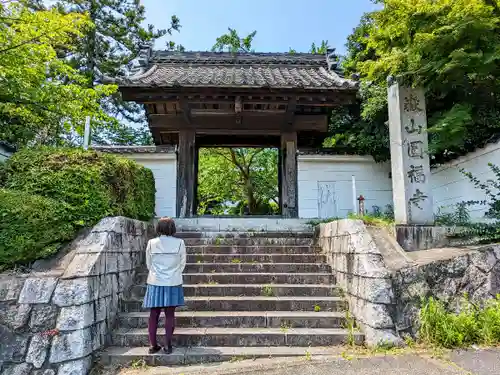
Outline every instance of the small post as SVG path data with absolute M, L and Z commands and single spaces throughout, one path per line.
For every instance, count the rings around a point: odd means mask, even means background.
M 86 151 L 88 149 L 90 141 L 90 116 L 87 116 L 85 122 L 84 134 L 83 147 Z
M 357 202 L 356 195 L 357 197 L 356 188 L 356 180 L 354 175 L 352 175 L 352 201 L 353 213 L 356 214 L 357 210 Z
M 365 197 L 364 199 L 363 195 L 360 195 L 357 200 L 358 200 L 359 204 L 359 209 L 358 213 L 360 216 L 364 216 L 365 214 Z

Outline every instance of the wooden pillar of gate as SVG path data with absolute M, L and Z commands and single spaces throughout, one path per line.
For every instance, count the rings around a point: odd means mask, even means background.
M 286 218 L 298 218 L 297 166 L 297 132 L 285 132 L 281 134 L 280 170 L 281 194 L 281 209 L 282 215 Z
M 177 154 L 177 173 L 176 196 L 176 214 L 178 218 L 192 217 L 194 214 L 195 190 L 196 180 L 196 158 L 195 131 L 190 129 L 179 131 L 179 138 Z

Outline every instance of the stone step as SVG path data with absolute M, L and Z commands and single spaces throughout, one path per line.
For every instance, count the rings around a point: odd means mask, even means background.
M 331 271 L 331 267 L 325 263 L 187 263 L 184 272 L 189 273 L 213 273 L 217 272 L 230 273 L 254 273 L 258 272 L 271 273 L 292 273 L 296 272 L 301 273 L 327 273 Z
M 279 328 L 176 328 L 173 339 L 174 346 L 190 347 L 195 346 L 284 346 L 328 346 L 341 345 L 348 342 L 349 331 L 345 329 L 333 328 L 326 329 L 300 328 L 283 329 Z M 111 345 L 127 347 L 147 346 L 149 342 L 147 329 L 134 329 L 118 328 L 111 333 Z M 355 342 L 361 344 L 364 336 L 356 331 L 351 333 Z M 158 332 L 158 342 L 163 343 L 165 339 L 165 330 L 160 328 Z
M 320 296 L 316 297 L 290 296 L 212 296 L 208 297 L 204 296 L 197 296 L 193 297 L 186 297 L 185 302 L 186 306 L 179 308 L 179 311 L 274 311 L 310 311 L 311 313 L 325 311 L 345 311 L 347 307 L 346 301 L 340 297 Z M 121 300 L 121 311 L 126 312 L 136 312 L 143 311 L 141 299 L 134 300 Z
M 266 347 L 193 347 L 189 348 L 175 347 L 173 353 L 169 355 L 155 354 L 152 355 L 148 353 L 149 346 L 141 347 L 109 347 L 100 353 L 101 364 L 106 365 L 128 365 L 133 362 L 144 361 L 147 366 L 171 366 L 186 365 L 247 359 L 290 357 L 303 357 L 308 359 L 318 356 L 340 356 L 344 349 L 337 347 L 292 347 L 288 346 Z
M 217 237 L 201 237 L 197 238 L 193 237 L 188 238 L 184 238 L 185 244 L 188 246 L 211 245 L 248 246 L 271 246 L 275 245 L 286 246 L 290 245 L 305 246 L 312 246 L 314 241 L 312 237 Z
M 295 245 L 262 245 L 242 246 L 234 245 L 236 246 L 222 245 L 196 245 L 192 246 L 186 246 L 187 253 L 190 254 L 316 254 L 320 253 L 320 249 L 315 247 Z
M 281 328 L 284 330 L 291 328 L 345 328 L 346 320 L 345 312 L 316 312 L 312 313 L 308 311 L 245 311 L 241 312 L 235 311 L 179 311 L 176 315 L 176 326 L 189 328 L 202 327 L 243 328 Z M 121 313 L 118 318 L 118 326 L 122 328 L 147 328 L 148 324 L 149 312 L 136 312 L 132 313 Z M 160 327 L 164 327 L 165 320 L 161 317 L 160 322 Z
M 326 256 L 319 254 L 189 254 L 187 257 L 187 263 L 326 263 Z
M 184 273 L 183 278 L 184 283 L 189 284 L 277 284 L 335 284 L 335 278 L 333 274 L 329 273 L 266 273 L 262 272 L 258 273 Z M 142 284 L 146 283 L 147 277 L 147 272 L 136 274 L 136 284 Z
M 342 296 L 343 292 L 340 287 L 334 284 L 329 285 L 325 284 L 307 284 L 303 285 L 297 284 L 193 284 L 184 284 L 184 296 L 240 296 L 244 295 L 249 296 L 309 296 L 313 297 L 322 296 Z M 142 300 L 145 294 L 146 286 L 144 285 L 135 285 L 126 292 L 125 298 L 131 300 Z

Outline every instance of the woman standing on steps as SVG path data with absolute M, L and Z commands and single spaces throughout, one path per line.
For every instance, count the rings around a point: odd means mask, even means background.
M 172 338 L 175 326 L 175 311 L 176 307 L 184 305 L 184 296 L 182 284 L 182 273 L 185 267 L 186 261 L 186 252 L 184 240 L 173 237 L 176 232 L 176 228 L 174 219 L 164 217 L 159 219 L 156 229 L 157 237 L 149 241 L 146 250 L 146 262 L 149 272 L 147 280 L 147 287 L 144 299 L 143 307 L 151 309 L 148 326 L 150 346 L 149 353 L 152 354 L 159 352 L 161 349 L 157 342 L 157 331 L 159 318 L 163 309 L 166 318 L 165 327 L 166 337 L 164 351 L 168 354 L 172 353 Z

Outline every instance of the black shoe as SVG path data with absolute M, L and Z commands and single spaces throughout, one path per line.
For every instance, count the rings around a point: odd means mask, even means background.
M 153 346 L 149 348 L 149 351 L 148 349 L 149 354 L 154 354 L 160 351 L 161 349 L 161 347 L 157 345 L 155 346 Z
M 173 350 L 173 349 L 172 345 L 168 345 L 168 346 L 163 348 L 164 352 L 167 354 L 172 354 Z

